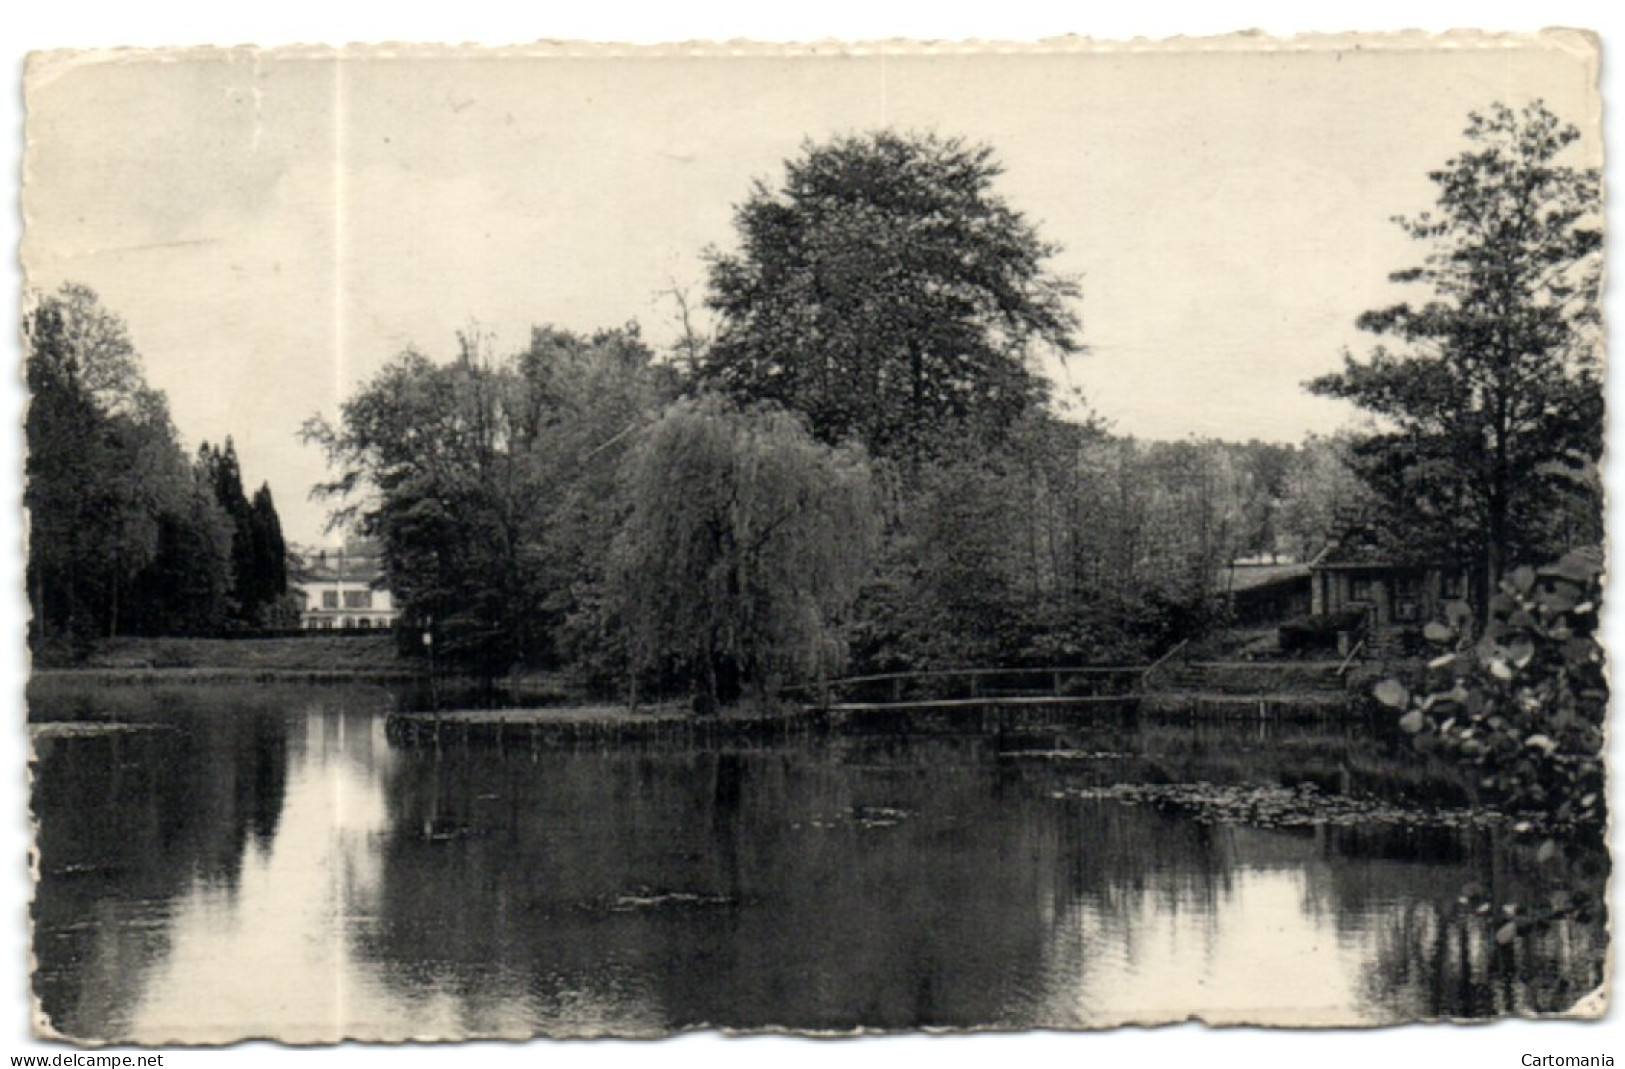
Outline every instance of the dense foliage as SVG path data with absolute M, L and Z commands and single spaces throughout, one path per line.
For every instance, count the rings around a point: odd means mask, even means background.
M 1366 614 L 1363 608 L 1332 613 L 1301 616 L 1283 622 L 1278 629 L 1278 643 L 1283 654 L 1330 653 L 1339 649 L 1340 636 L 1357 636 L 1364 626 Z
M 1395 281 L 1425 285 L 1432 297 L 1420 306 L 1404 304 L 1363 314 L 1360 327 L 1398 341 L 1400 349 L 1378 346 L 1364 362 L 1348 356 L 1344 371 L 1313 381 L 1312 391 L 1353 401 L 1384 419 L 1384 429 L 1360 443 L 1355 453 L 1360 473 L 1389 508 L 1393 549 L 1416 556 L 1477 562 L 1477 604 L 1484 607 L 1505 571 L 1515 562 L 1537 560 L 1601 532 L 1596 469 L 1602 446 L 1599 294 L 1602 244 L 1599 173 L 1562 164 L 1561 157 L 1580 134 L 1537 102 L 1518 113 L 1502 104 L 1471 118 L 1465 134 L 1471 146 L 1430 176 L 1439 189 L 1437 211 L 1400 221 L 1407 233 L 1430 248 L 1421 265 L 1392 275 Z
M 538 327 L 525 351 L 500 359 L 489 354 L 477 336 L 463 335 L 457 360 L 441 365 L 412 350 L 401 355 L 344 405 L 338 428 L 316 419 L 306 425 L 305 436 L 323 446 L 340 474 L 325 490 L 338 497 L 362 490 L 336 515 L 381 542 L 390 581 L 411 633 L 431 630 L 440 654 L 471 669 L 495 675 L 517 662 L 553 665 L 574 631 L 596 636 L 604 631 L 602 598 L 609 544 L 619 524 L 614 486 L 618 464 L 640 426 L 654 417 L 670 385 L 635 329 L 607 331 L 589 338 Z
M 1573 550 L 1554 565 L 1542 569 L 1516 568 L 1491 601 L 1487 626 L 1478 632 L 1467 618 L 1431 625 L 1426 632 L 1439 654 L 1410 686 L 1398 679 L 1386 680 L 1375 689 L 1378 700 L 1402 713 L 1398 722 L 1420 752 L 1438 754 L 1471 769 L 1486 799 L 1522 821 L 1515 828 L 1541 837 L 1538 860 L 1554 868 L 1551 892 L 1543 902 L 1513 904 L 1497 934 L 1502 943 L 1562 918 L 1594 919 L 1608 865 L 1601 843 L 1606 823 L 1606 769 L 1604 752 L 1608 691 L 1603 650 L 1599 640 L 1603 566 L 1601 550 Z
M 765 402 L 743 407 L 701 389 L 684 392 L 677 373 L 624 331 L 587 338 L 539 329 L 527 351 L 501 359 L 477 352 L 470 338 L 450 365 L 408 352 L 383 370 L 345 408 L 341 427 L 309 426 L 340 467 L 331 491 L 351 494 L 344 517 L 380 540 L 412 641 L 428 626 L 449 662 L 496 674 L 515 664 L 563 668 L 602 694 L 697 692 L 702 703 L 817 677 L 843 662 L 857 669 L 1139 662 L 1222 619 L 1227 562 L 1275 552 L 1291 530 L 1306 544 L 1327 533 L 1303 529 L 1334 514 L 1289 478 L 1305 457 L 1293 447 L 1212 442 L 1136 443 L 1035 410 L 1011 427 L 998 446 L 964 438 L 957 457 L 904 466 L 873 459 L 861 446 L 818 443 L 799 417 Z
M 71 651 L 92 639 L 126 633 L 198 633 L 256 619 L 241 594 L 258 582 L 267 587 L 286 580 L 280 550 L 266 545 L 275 560 L 258 557 L 259 577 L 247 575 L 237 561 L 246 543 L 219 491 L 212 466 L 187 462 L 163 396 L 146 384 L 124 321 L 104 308 L 89 288 L 68 283 L 53 294 L 38 296 L 24 318 L 27 381 L 32 395 L 25 426 L 28 448 L 24 502 L 29 512 L 28 588 L 32 612 L 31 643 L 36 653 Z M 267 490 L 257 513 L 260 526 L 280 539 L 280 526 Z
M 516 664 L 557 666 L 598 692 L 693 692 L 701 706 L 825 674 L 845 661 L 857 669 L 1140 662 L 1224 619 L 1227 566 L 1237 558 L 1309 553 L 1323 543 L 1352 488 L 1340 443 L 1140 443 L 1052 413 L 1031 361 L 1038 351 L 1076 352 L 1073 284 L 1044 269 L 1053 248 L 993 190 L 1000 169 L 988 149 L 945 138 L 882 133 L 811 146 L 788 164 L 782 190 L 759 185 L 736 214 L 740 250 L 712 254 L 709 303 L 720 316 L 713 336 L 695 327 L 679 291 L 683 331 L 673 360 L 658 359 L 631 330 L 588 338 L 539 329 L 526 352 L 497 357 L 470 336 L 449 365 L 407 352 L 346 403 L 338 426 L 308 425 L 339 471 L 328 490 L 349 500 L 335 518 L 379 539 L 410 633 L 431 629 L 439 654 L 492 675 Z
M 1427 636 L 1439 651 L 1414 695 L 1398 680 L 1378 687 L 1378 698 L 1393 707 L 1408 707 L 1400 726 L 1414 737 L 1418 750 L 1446 752 L 1481 771 L 1483 789 L 1512 811 L 1539 817 L 1553 827 L 1601 827 L 1605 804 L 1602 748 L 1607 694 L 1602 649 L 1598 641 L 1602 565 L 1601 552 L 1580 550 L 1539 571 L 1522 566 L 1510 574 L 1491 603 L 1488 627 L 1476 634 L 1467 620 L 1429 626 Z
M 817 438 L 832 444 L 856 438 L 877 457 L 910 458 L 942 451 L 966 434 L 994 441 L 1046 394 L 1045 380 L 1031 370 L 1029 359 L 1041 345 L 1064 354 L 1076 351 L 1075 283 L 1047 272 L 1045 261 L 1057 251 L 993 190 L 1001 169 L 990 148 L 932 136 L 882 132 L 806 146 L 801 157 L 787 162 L 782 189 L 759 182 L 735 214 L 739 251 L 710 253 L 710 306 L 722 316 L 715 342 L 698 360 L 701 379 L 745 401 L 772 400 L 804 415 Z
M 870 667 L 892 669 L 957 667 L 970 664 L 1051 665 L 1139 662 L 1221 619 L 1226 565 L 1238 557 L 1273 552 L 1272 518 L 1282 506 L 1266 484 L 1286 449 L 1208 442 L 1140 443 L 1035 412 L 1011 431 L 1004 444 L 994 449 L 963 448 L 959 457 L 928 465 L 893 495 L 893 517 L 882 565 L 865 596 L 857 649 Z
M 1357 473 L 1354 462 L 1359 442 L 1352 434 L 1345 432 L 1332 436 L 1308 435 L 1300 447 L 1288 448 L 1279 488 L 1271 497 L 1270 537 L 1263 544 L 1301 562 L 1311 560 L 1332 535 L 1336 535 L 1348 516 L 1368 513 L 1373 503 L 1373 492 Z M 1265 551 L 1261 545 L 1255 552 Z
M 469 335 L 451 364 L 406 352 L 345 405 L 338 425 L 309 425 L 339 471 L 328 491 L 350 497 L 336 517 L 379 539 L 411 632 L 429 629 L 445 657 L 488 674 L 519 664 L 558 666 L 600 692 L 691 692 L 703 706 L 851 666 L 871 670 L 1142 661 L 1224 620 L 1234 561 L 1308 560 L 1352 513 L 1380 501 L 1397 548 L 1414 553 L 1522 553 L 1541 542 L 1554 506 L 1552 469 L 1580 476 L 1595 454 L 1592 175 L 1553 162 L 1575 135 L 1539 108 L 1475 119 L 1468 136 L 1481 146 L 1438 172 L 1442 213 L 1406 224 L 1435 249 L 1421 268 L 1397 276 L 1433 287 L 1431 303 L 1368 314 L 1361 324 L 1407 342 L 1313 385 L 1366 406 L 1387 420 L 1375 436 L 1310 437 L 1302 446 L 1202 441 L 1141 443 L 1053 413 L 1034 355 L 1077 352 L 1076 286 L 1045 267 L 1055 248 L 995 192 L 1000 168 L 989 149 L 935 136 L 883 132 L 806 145 L 774 187 L 760 181 L 736 212 L 737 249 L 708 252 L 714 333 L 695 326 L 680 292 L 683 333 L 673 360 L 657 357 L 631 328 L 586 337 L 539 328 L 524 351 L 500 357 Z

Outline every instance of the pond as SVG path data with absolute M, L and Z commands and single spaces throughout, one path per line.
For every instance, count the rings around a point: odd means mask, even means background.
M 990 733 L 942 726 L 902 736 L 882 723 L 785 742 L 700 748 L 670 744 L 581 749 L 395 746 L 384 731 L 393 696 L 378 688 L 100 688 L 33 696 L 40 884 L 34 909 L 35 993 L 53 1028 L 71 1037 L 161 1043 L 275 1036 L 290 1040 L 610 1033 L 644 1035 L 686 1028 L 1090 1028 L 1149 1018 L 1357 1024 L 1565 1009 L 1602 979 L 1601 928 L 1566 925 L 1498 947 L 1495 917 L 1457 901 L 1472 882 L 1498 903 L 1541 894 L 1544 876 L 1526 836 L 1469 820 L 1395 819 L 1419 797 L 1455 806 L 1460 784 L 1368 739 L 1364 728 L 1158 725 L 1094 711 L 1074 725 Z M 1395 806 L 1316 805 L 1343 792 Z

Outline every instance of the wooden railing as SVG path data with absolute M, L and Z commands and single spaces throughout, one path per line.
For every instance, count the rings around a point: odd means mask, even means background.
M 1356 642 L 1337 669 L 1335 673 L 1338 677 L 1342 677 L 1354 660 L 1364 648 L 1366 644 L 1366 638 L 1362 637 L 1359 641 Z
M 1131 696 L 1145 666 L 1129 665 L 1063 666 L 1031 668 L 966 668 L 867 674 L 786 688 L 785 694 L 805 694 L 823 708 L 862 697 L 866 704 L 901 704 L 926 700 L 989 700 L 1046 697 L 1061 699 L 1108 699 Z
M 1156 673 L 1188 647 L 1190 639 L 1184 639 L 1171 648 L 1156 660 L 1148 667 L 1143 670 L 1137 683 L 1137 689 L 1142 693 L 1150 687 Z
M 786 687 L 782 693 L 788 696 L 801 695 L 823 709 L 854 700 L 854 692 L 869 691 L 865 704 L 917 704 L 923 701 L 971 702 L 1021 698 L 1031 700 L 1049 698 L 1059 701 L 1108 701 L 1131 698 L 1144 692 L 1154 675 L 1187 650 L 1189 639 L 1178 643 L 1148 665 L 1103 665 L 1003 668 L 958 668 L 866 674 Z M 1024 685 L 1035 679 L 1048 685 Z M 883 688 L 877 697 L 874 689 Z

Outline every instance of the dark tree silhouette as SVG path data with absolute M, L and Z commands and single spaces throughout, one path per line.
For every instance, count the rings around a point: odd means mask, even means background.
M 1537 102 L 1519 112 L 1501 104 L 1469 118 L 1468 148 L 1430 176 L 1439 189 L 1436 211 L 1398 222 L 1430 251 L 1421 265 L 1390 276 L 1396 281 L 1426 285 L 1432 297 L 1420 306 L 1405 304 L 1365 313 L 1358 325 L 1401 343 L 1397 350 L 1378 345 L 1363 362 L 1347 355 L 1344 369 L 1308 384 L 1315 393 L 1348 399 L 1383 418 L 1388 427 L 1357 447 L 1356 464 L 1399 521 L 1395 541 L 1415 552 L 1459 555 L 1477 562 L 1480 613 L 1509 565 L 1554 555 L 1553 528 L 1572 531 L 1564 496 L 1589 496 L 1592 512 L 1601 504 L 1587 487 L 1602 449 L 1599 296 L 1601 267 L 1599 172 L 1559 162 L 1580 133 Z

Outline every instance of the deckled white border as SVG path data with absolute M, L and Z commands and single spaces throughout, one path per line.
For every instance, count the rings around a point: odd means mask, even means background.
M 86 45 L 252 40 L 268 42 L 404 38 L 499 41 L 523 39 L 547 28 L 560 36 L 652 41 L 743 34 L 764 39 L 814 39 L 827 36 L 878 38 L 898 31 L 924 37 L 1032 37 L 1085 22 L 1104 36 L 1160 35 L 1196 28 L 1207 33 L 1256 24 L 1278 32 L 1301 28 L 1492 25 L 1532 29 L 1548 23 L 1595 26 L 1615 50 L 1603 69 L 1607 88 L 1625 31 L 1617 3 L 1554 1 L 1540 4 L 1373 2 L 1319 7 L 1297 3 L 1159 7 L 1145 0 L 1091 12 L 1082 5 L 1030 4 L 1018 0 L 897 13 L 878 4 L 832 0 L 817 4 L 641 5 L 630 11 L 603 3 L 551 14 L 501 2 L 486 12 L 473 0 L 389 14 L 310 0 L 288 0 L 261 6 L 158 2 L 139 5 L 48 3 L 7 14 L 16 85 L 20 51 L 70 42 Z M 1625 1052 L 1619 1011 L 1603 1026 L 1509 1023 L 1481 1029 L 1415 1028 L 1329 1036 L 1229 1033 L 1221 1043 L 1192 1028 L 1084 1037 L 977 1038 L 971 1041 L 893 1040 L 835 1047 L 780 1041 L 727 1042 L 708 1037 L 686 1038 L 654 1048 L 633 1044 L 552 1045 L 546 1049 L 481 1046 L 476 1056 L 514 1064 L 613 1063 L 659 1059 L 663 1065 L 760 1065 L 763 1058 L 795 1065 L 799 1060 L 929 1058 L 934 1063 L 982 1065 L 1001 1056 L 1051 1063 L 1253 1065 L 1309 1062 L 1318 1066 L 1369 1066 L 1374 1063 L 1518 1065 L 1521 1052 L 1579 1054 L 1591 1049 Z M 0 967 L 0 1015 L 11 1013 L 0 1033 L 0 1053 L 57 1053 L 59 1049 L 27 1041 L 14 996 L 22 987 L 18 970 Z M 16 783 L 0 776 L 0 802 L 11 823 L 0 823 L 0 857 L 18 858 L 20 806 Z M 347 1049 L 313 1056 L 432 1064 L 477 1052 L 375 1052 Z M 14 548 L 0 554 L 0 581 L 19 594 L 14 605 L 1 598 L 7 632 L 20 636 L 20 569 Z M 20 645 L 0 647 L 0 672 L 13 696 L 21 687 Z M 0 421 L 15 427 L 21 411 L 21 388 L 12 380 L 0 389 Z M 20 545 L 16 510 L 0 508 L 0 544 Z M 0 921 L 0 960 L 17 960 L 16 929 Z M 14 863 L 16 898 L 6 896 L 7 919 L 16 921 L 27 878 Z M 14 154 L 20 141 L 19 108 L 14 93 L 6 97 Z M 0 478 L 15 479 L 16 440 L 0 442 L 12 465 L 0 461 Z M 1616 650 L 1625 631 L 1615 603 L 1606 630 Z M 15 302 L 4 302 L 7 338 L 16 338 Z M 1610 385 L 1611 411 L 1625 411 L 1625 388 Z M 268 1060 L 279 1052 L 249 1049 L 233 1054 Z M 171 1054 L 166 1064 L 195 1064 L 195 1057 Z M 3 759 L 19 762 L 9 743 L 0 743 Z M 5 492 L 15 502 L 19 487 L 8 480 Z M 1610 470 L 1610 487 L 1618 491 L 1620 474 Z M 1609 530 L 1620 530 L 1617 508 Z
M 880 55 L 897 56 L 1176 54 L 1181 53 L 1304 53 L 1354 50 L 1375 52 L 1523 49 L 1533 44 L 1567 50 L 1584 58 L 1594 51 L 1595 34 L 1588 29 L 1551 26 L 1534 33 L 1457 29 L 1438 34 L 1414 29 L 1379 33 L 1306 33 L 1284 37 L 1246 30 L 1217 36 L 1136 37 L 1128 40 L 1107 40 L 1077 35 L 1062 35 L 1034 41 L 919 39 L 846 40 L 827 38 L 807 41 L 697 40 L 655 44 L 557 39 L 497 45 L 396 42 L 280 45 L 268 49 L 281 58 L 467 57 L 471 52 L 480 57 L 596 58 L 801 58 Z M 49 76 L 57 66 L 130 60 L 180 62 L 202 55 L 265 51 L 258 45 L 204 46 L 168 48 L 59 49 L 33 53 L 29 58 L 30 77 Z

